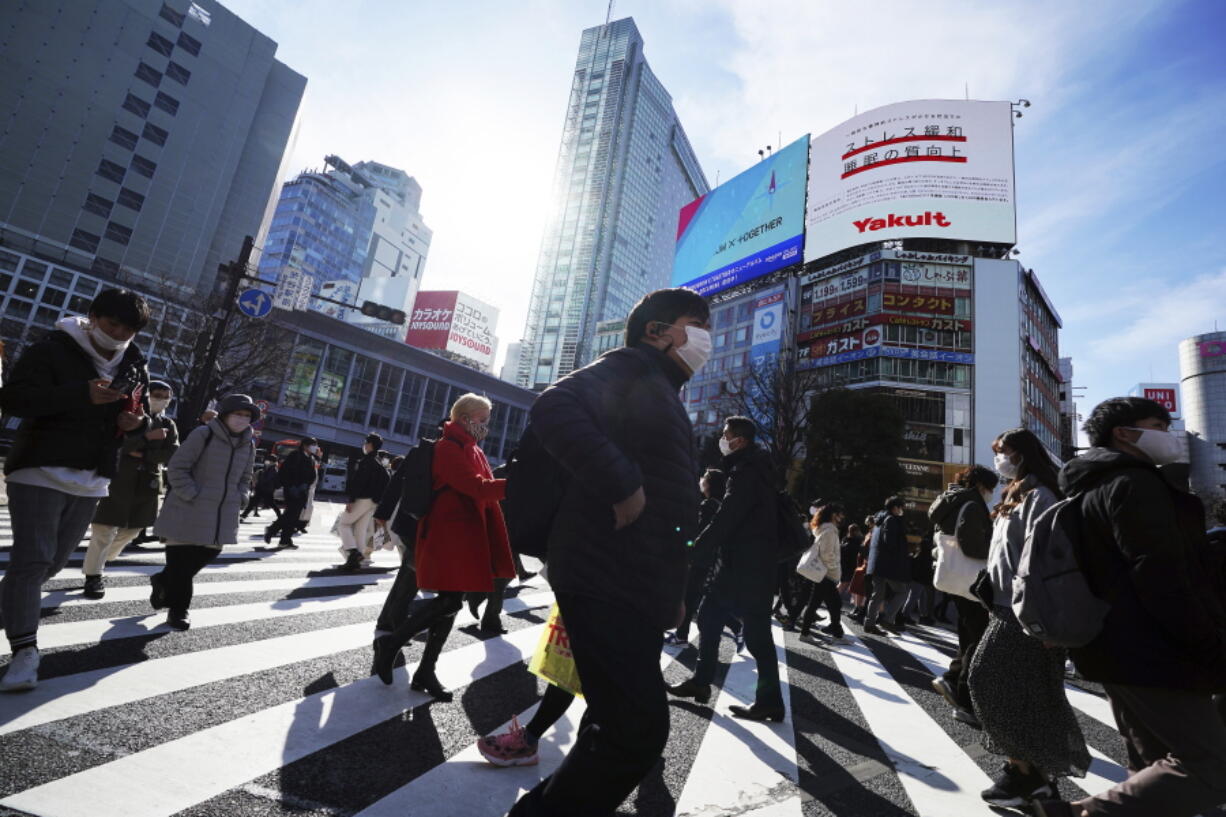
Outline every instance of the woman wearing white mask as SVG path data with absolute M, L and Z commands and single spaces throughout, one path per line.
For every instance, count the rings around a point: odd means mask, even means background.
M 969 663 L 968 685 L 976 716 L 982 725 L 984 746 L 991 752 L 1008 758 L 982 795 L 986 803 L 1001 808 L 1027 808 L 1035 800 L 1057 799 L 1056 777 L 1084 777 L 1090 760 L 1085 740 L 1064 691 L 1065 649 L 1050 647 L 1024 633 L 1010 606 L 1013 579 L 1027 534 L 1039 516 L 1060 499 L 1057 472 L 1038 438 L 1024 427 L 1002 433 L 993 444 L 996 469 L 1004 479 L 1003 500 L 996 508 L 987 568 L 975 588 L 991 612 L 991 620 Z
M 166 568 L 151 577 L 152 590 L 150 602 L 154 609 L 170 608 L 167 623 L 174 629 L 185 630 L 190 626 L 188 611 L 192 597 L 192 580 L 199 571 L 219 554 L 223 545 L 238 542 L 239 515 L 249 495 L 255 454 L 251 425 L 260 415 L 260 410 L 248 395 L 232 394 L 221 399 L 216 418 L 192 431 L 168 463 L 168 476 L 173 490 L 168 494 L 154 529 L 156 535 L 166 540 Z

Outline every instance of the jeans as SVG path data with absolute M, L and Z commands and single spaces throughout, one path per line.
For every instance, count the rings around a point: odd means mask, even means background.
M 957 611 L 958 650 L 943 678 L 953 690 L 956 699 L 962 708 L 974 712 L 967 679 L 970 661 L 988 626 L 989 615 L 986 609 L 978 602 L 954 595 L 950 597 Z
M 161 573 L 163 580 L 165 604 L 171 613 L 186 613 L 190 606 L 193 595 L 193 578 L 200 570 L 220 554 L 221 548 L 187 544 L 168 544 L 165 549 L 166 557 L 166 567 Z
M 1160 814 L 1164 817 L 1188 817 L 1226 802 L 1226 725 L 1220 717 L 1210 694 L 1105 683 L 1104 688 L 1111 702 L 1120 732 L 1126 744 L 1130 777 L 1106 792 L 1080 802 L 1083 809 L 1094 817 L 1139 817 Z
M 92 520 L 100 497 L 80 497 L 53 489 L 10 482 L 7 486 L 13 541 L 8 569 L 0 583 L 0 617 L 13 650 L 36 644 L 36 635 L 40 618 L 41 586 L 61 570 L 81 541 Z
M 881 617 L 892 627 L 898 613 L 907 599 L 909 587 L 909 582 L 885 578 L 878 576 L 873 580 L 873 593 L 869 603 L 865 626 L 874 627 Z
M 801 627 L 802 633 L 810 630 L 815 619 L 818 607 L 824 603 L 830 614 L 829 631 L 836 635 L 843 635 L 843 630 L 841 624 L 842 599 L 838 590 L 838 584 L 828 577 L 812 586 L 806 606 L 802 616 Z
M 904 614 L 913 609 L 918 618 L 931 618 L 935 601 L 935 591 L 931 583 L 912 581 L 910 585 L 910 592 L 908 600 L 903 610 Z
M 704 602 L 698 620 L 699 638 L 698 663 L 693 677 L 695 682 L 706 685 L 713 682 L 719 662 L 719 648 L 722 631 L 730 616 L 738 616 L 742 622 L 746 648 L 756 662 L 758 675 L 755 703 L 770 707 L 783 705 L 779 679 L 778 660 L 771 630 L 771 616 L 770 599 L 765 599 L 748 611 L 735 610 L 726 600 L 711 594 Z
M 141 531 L 141 528 L 124 528 L 94 523 L 90 525 L 91 535 L 82 570 L 86 576 L 100 576 L 106 563 L 118 556 L 125 546 L 134 540 Z
M 566 626 L 587 705 L 574 746 L 558 768 L 520 799 L 507 817 L 609 817 L 660 761 L 670 731 L 670 714 L 660 662 L 662 632 L 656 624 L 633 610 L 619 608 L 602 599 L 558 592 L 555 596 Z

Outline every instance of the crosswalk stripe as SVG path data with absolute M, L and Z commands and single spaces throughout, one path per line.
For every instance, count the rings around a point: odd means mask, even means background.
M 239 676 L 268 670 L 290 664 L 369 645 L 373 634 L 373 622 L 355 624 L 249 642 L 43 680 L 35 690 L 3 701 L 0 707 L 0 735 L 18 731 L 51 722 Z M 544 592 L 507 600 L 503 607 L 507 614 L 552 604 L 552 593 Z
M 223 571 L 235 575 L 267 573 L 288 573 L 297 571 L 312 572 L 338 569 L 340 562 L 338 557 L 330 560 L 321 560 L 313 562 L 283 562 L 279 563 L 261 562 L 242 562 L 231 564 L 223 562 L 211 562 L 202 569 L 203 575 L 210 575 Z M 121 564 L 113 568 L 108 566 L 106 576 L 148 576 L 163 570 L 163 565 L 149 565 Z M 78 568 L 67 568 L 54 576 L 52 580 L 63 580 L 79 582 L 84 581 L 84 573 Z M 376 565 L 374 569 L 383 571 L 396 565 Z
M 772 629 L 785 704 L 785 718 L 781 724 L 734 719 L 727 711 L 730 704 L 750 705 L 754 702 L 757 677 L 756 662 L 748 655 L 738 655 L 729 668 L 716 701 L 714 715 L 703 739 L 676 807 L 676 817 L 715 817 L 730 813 L 761 817 L 799 817 L 801 810 L 795 737 L 791 714 L 791 696 L 789 692 L 787 658 L 782 627 L 776 622 Z
M 0 805 L 47 817 L 79 817 L 84 797 L 90 814 L 96 817 L 167 817 L 273 771 L 429 701 L 428 695 L 407 691 L 407 669 L 398 668 L 391 688 L 373 677 L 287 702 L 47 783 L 0 800 Z M 470 644 L 443 654 L 436 672 L 443 684 L 453 688 L 468 685 L 526 658 L 535 646 L 544 625 L 533 625 L 496 639 Z
M 354 574 L 339 576 L 328 576 L 261 579 L 227 582 L 202 582 L 194 585 L 193 597 L 288 590 L 293 591 L 332 587 L 372 585 L 392 581 L 395 574 L 384 573 L 372 574 Z M 86 599 L 79 589 L 51 591 L 45 594 L 40 605 L 45 608 L 85 607 L 107 603 L 145 601 L 149 598 L 150 588 L 147 583 L 132 586 L 111 586 L 107 588 L 105 598 L 101 600 Z
M 920 817 L 981 817 L 985 807 L 977 793 L 992 782 L 966 753 L 910 696 L 860 639 L 849 634 L 849 645 L 829 651 L 834 661 L 873 735 L 892 764 L 899 780 Z

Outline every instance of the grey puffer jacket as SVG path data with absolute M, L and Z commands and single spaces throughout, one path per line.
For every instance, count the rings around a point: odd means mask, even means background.
M 168 463 L 167 472 L 171 486 L 154 528 L 154 534 L 173 542 L 219 547 L 238 541 L 239 515 L 250 491 L 254 454 L 251 429 L 247 429 L 237 436 L 231 434 L 219 417 L 198 428 L 190 433 Z

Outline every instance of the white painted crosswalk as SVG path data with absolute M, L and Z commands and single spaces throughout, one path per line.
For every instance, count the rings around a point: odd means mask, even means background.
M 486 765 L 474 747 L 475 737 L 505 728 L 512 714 L 528 722 L 542 687 L 525 669 L 553 599 L 545 582 L 516 583 L 503 611 L 510 632 L 500 637 L 482 637 L 464 611 L 437 667 L 438 677 L 456 693 L 453 703 L 439 703 L 406 687 L 421 646 L 413 642 L 390 688 L 368 675 L 373 622 L 394 578 L 395 554 L 376 553 L 375 570 L 339 573 L 335 539 L 323 532 L 335 508 L 321 503 L 321 518 L 297 551 L 267 552 L 243 545 L 208 567 L 197 582 L 191 632 L 171 633 L 148 607 L 148 574 L 159 570 L 156 550 L 123 557 L 106 571 L 112 579 L 103 602 L 83 599 L 71 567 L 53 581 L 43 598 L 44 677 L 36 691 L 0 697 L 0 810 L 51 817 L 164 817 L 171 815 L 330 813 L 363 817 L 500 817 L 521 794 L 552 772 L 573 744 L 585 706 L 579 698 L 542 739 L 539 766 L 499 769 Z M 643 817 L 788 817 L 880 813 L 951 817 L 990 814 L 978 795 L 996 761 L 984 753 L 973 731 L 935 717 L 942 704 L 925 680 L 946 668 L 955 638 L 947 629 L 931 628 L 891 640 L 851 637 L 845 646 L 816 646 L 773 627 L 787 712 L 780 725 L 732 719 L 729 705 L 751 703 L 757 676 L 752 657 L 722 647 L 730 662 L 712 706 L 673 705 L 672 735 L 658 771 L 618 814 Z M 1068 797 L 1103 790 L 1124 777 L 1122 750 L 1107 701 L 1091 689 L 1069 685 L 1069 699 L 1092 733 L 1093 764 L 1086 778 L 1063 784 Z M 692 672 L 693 650 L 661 654 L 665 675 L 675 682 Z M 822 748 L 838 755 L 841 774 L 833 775 Z M 874 806 L 855 805 L 854 788 L 870 793 Z

